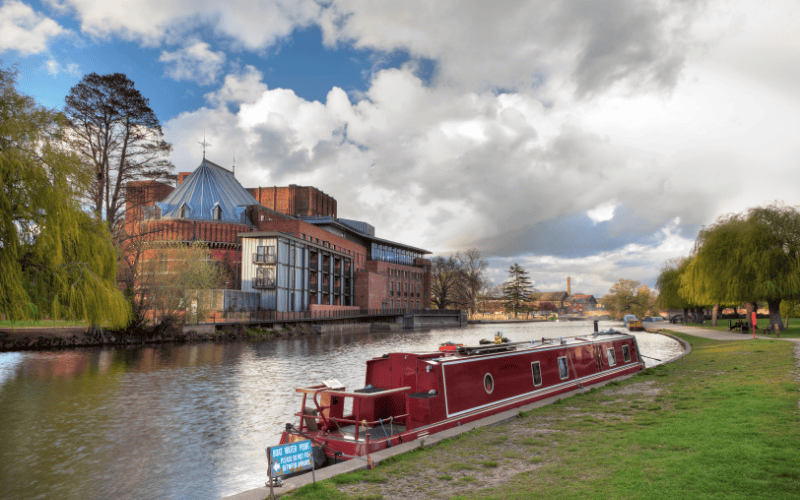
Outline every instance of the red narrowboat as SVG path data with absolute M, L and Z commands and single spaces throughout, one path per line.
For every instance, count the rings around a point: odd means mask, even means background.
M 324 451 L 327 463 L 370 454 L 394 445 L 416 439 L 545 398 L 640 371 L 644 366 L 635 336 L 614 331 L 578 336 L 458 348 L 454 351 L 421 353 L 391 353 L 367 361 L 365 388 L 348 390 L 335 380 L 295 390 L 303 395 L 298 426 L 287 424 L 281 439 L 281 444 L 307 439 Z

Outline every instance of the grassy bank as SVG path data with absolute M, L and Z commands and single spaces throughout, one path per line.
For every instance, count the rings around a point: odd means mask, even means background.
M 508 424 L 483 429 L 386 461 L 371 471 L 359 471 L 305 487 L 284 498 L 303 499 L 345 499 L 472 498 L 503 499 L 528 498 L 568 499 L 577 498 L 742 498 L 794 499 L 800 497 L 800 419 L 796 360 L 792 342 L 765 340 L 746 342 L 710 340 L 677 334 L 691 343 L 694 351 L 679 362 L 651 369 L 635 377 L 533 411 Z
M 780 333 L 780 338 L 800 338 L 800 319 L 790 318 L 789 321 L 789 327 L 784 331 Z M 729 331 L 728 320 L 718 320 L 718 326 L 712 327 L 709 321 L 704 324 L 694 323 L 686 323 L 687 326 L 692 326 L 712 329 L 722 331 Z M 764 329 L 769 326 L 769 319 L 765 318 L 759 318 L 757 321 L 757 325 L 756 334 L 773 338 L 777 338 L 774 333 L 764 333 Z M 743 335 L 751 334 L 752 335 L 752 330 L 751 330 Z M 667 324 L 664 328 L 668 328 Z

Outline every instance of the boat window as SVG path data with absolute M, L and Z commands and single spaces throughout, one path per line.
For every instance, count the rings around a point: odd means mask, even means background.
M 629 362 L 631 361 L 630 348 L 627 344 L 622 346 L 623 353 L 623 357 L 625 362 Z
M 608 362 L 609 366 L 613 366 L 616 365 L 616 360 L 614 348 L 607 348 L 607 354 Z
M 531 363 L 532 372 L 533 376 L 534 387 L 540 386 L 542 383 L 541 372 L 540 367 L 540 363 L 539 361 Z
M 494 383 L 493 378 L 491 374 L 487 373 L 484 377 L 484 388 L 487 394 L 491 394 L 493 391 L 494 387 Z
M 569 376 L 568 366 L 567 361 L 567 357 L 559 357 L 558 360 L 559 375 L 562 380 L 567 379 Z

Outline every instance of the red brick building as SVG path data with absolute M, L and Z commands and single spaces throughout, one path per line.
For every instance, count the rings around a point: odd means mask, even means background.
M 368 223 L 337 218 L 337 201 L 314 187 L 295 186 L 245 189 L 239 184 L 232 172 L 205 159 L 193 173 L 179 173 L 177 188 L 158 182 L 132 182 L 127 186 L 128 212 L 126 223 L 130 229 L 145 230 L 152 241 L 203 241 L 211 247 L 214 258 L 224 262 L 230 267 L 237 289 L 260 292 L 271 308 L 279 310 L 305 310 L 330 306 L 344 307 L 413 309 L 430 307 L 430 260 L 423 258 L 429 251 L 375 237 L 373 228 Z M 290 262 L 266 262 L 253 251 L 242 254 L 242 239 L 261 238 L 253 244 L 265 253 L 271 244 L 302 257 Z M 301 278 L 283 279 L 281 274 L 290 271 Z M 330 270 L 321 263 L 330 258 Z

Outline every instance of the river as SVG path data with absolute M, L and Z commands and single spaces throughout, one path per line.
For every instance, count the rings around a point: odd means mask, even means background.
M 252 343 L 169 345 L 146 347 L 0 353 L 0 498 L 110 499 L 115 498 L 168 499 L 215 499 L 264 485 L 266 473 L 265 447 L 276 443 L 285 422 L 293 421 L 300 402 L 293 388 L 335 377 L 351 389 L 363 385 L 366 359 L 390 352 L 435 350 L 441 342 L 451 340 L 471 345 L 499 330 L 513 341 L 583 334 L 592 330 L 589 322 L 482 325 L 459 329 L 372 333 L 344 333 Z M 643 333 L 637 335 L 642 354 L 666 360 L 682 352 L 678 343 L 668 337 Z M 601 322 L 601 330 L 611 326 L 622 327 L 619 323 Z

